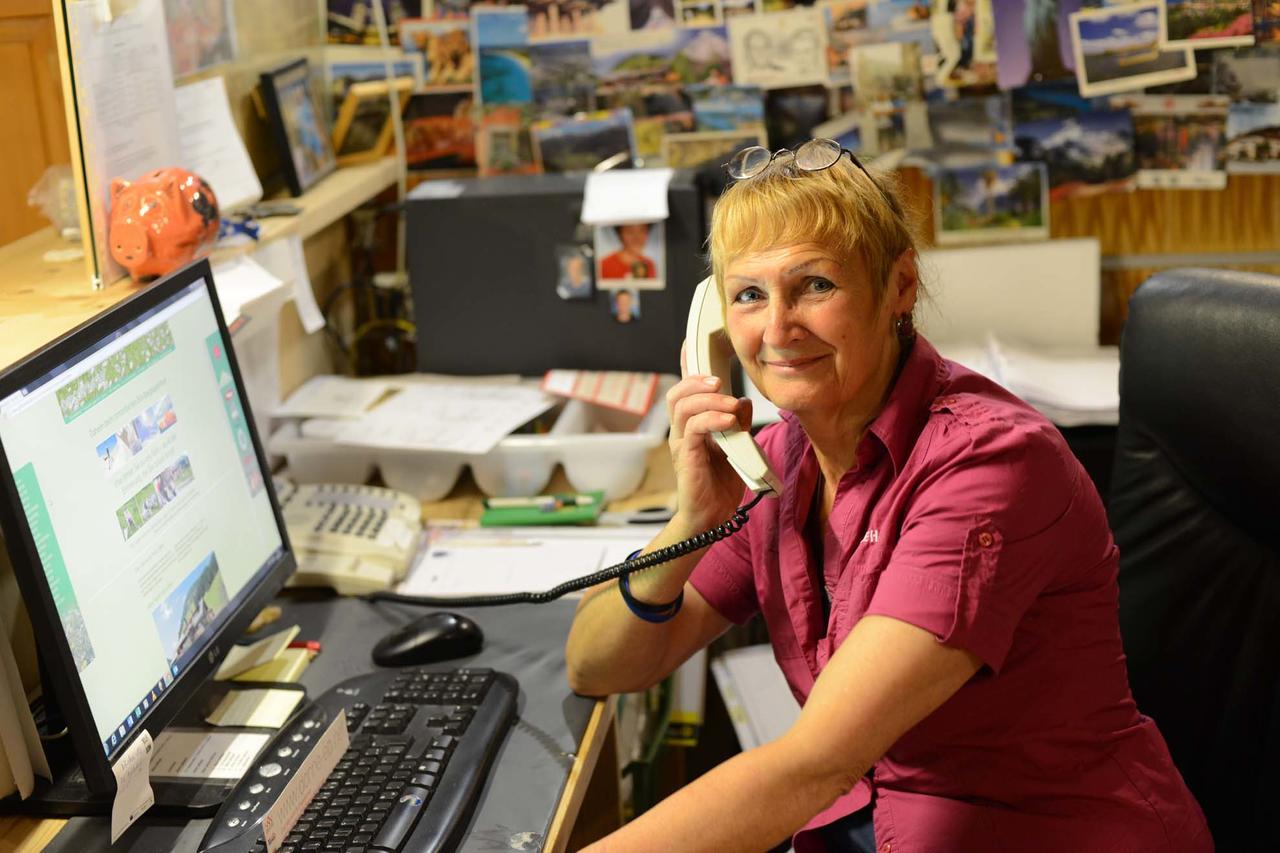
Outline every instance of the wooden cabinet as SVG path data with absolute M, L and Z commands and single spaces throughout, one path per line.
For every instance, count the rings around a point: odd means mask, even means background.
M 69 150 L 62 96 L 53 18 L 49 0 L 6 0 L 0 7 L 0 121 L 4 122 L 0 130 L 0 246 L 45 227 L 49 224 L 39 210 L 28 206 L 27 194 L 49 165 L 69 163 Z

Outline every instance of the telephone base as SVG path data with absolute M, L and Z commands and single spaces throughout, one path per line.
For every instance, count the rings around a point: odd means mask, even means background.
M 340 595 L 357 596 L 376 591 L 390 589 L 396 580 L 394 569 L 389 566 L 364 560 L 352 555 L 329 555 L 298 552 L 298 569 L 286 583 L 286 587 L 330 587 Z

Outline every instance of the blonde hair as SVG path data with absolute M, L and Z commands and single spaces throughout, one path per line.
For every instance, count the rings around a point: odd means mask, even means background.
M 886 173 L 874 172 L 874 180 L 843 157 L 835 165 L 822 171 L 806 172 L 793 169 L 789 163 L 777 161 L 758 176 L 733 183 L 719 199 L 713 210 L 709 240 L 710 261 L 717 286 L 724 297 L 724 273 L 729 264 L 744 255 L 790 245 L 815 243 L 837 253 L 841 259 L 862 261 L 874 285 L 877 305 L 887 289 L 889 273 L 898 257 L 907 249 L 917 249 L 918 239 L 912 224 L 906 219 L 900 190 L 896 180 Z

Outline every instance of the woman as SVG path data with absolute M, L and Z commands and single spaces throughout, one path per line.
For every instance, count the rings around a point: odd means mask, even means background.
M 594 589 L 581 602 L 566 648 L 570 683 L 577 692 L 596 695 L 642 689 L 654 684 L 731 625 L 762 612 L 778 662 L 803 709 L 794 727 L 777 741 L 733 757 L 602 842 L 601 850 L 760 850 L 794 836 L 795 850 L 968 851 L 1203 851 L 1213 849 L 1201 812 L 1176 771 L 1153 721 L 1138 714 L 1129 691 L 1117 621 L 1117 554 L 1095 489 L 1052 425 L 1001 387 L 939 356 L 910 322 L 919 287 L 914 242 L 897 197 L 827 139 L 795 152 L 741 152 L 733 163 L 740 177 L 715 206 L 710 239 L 713 271 L 725 301 L 727 333 L 750 379 L 784 412 L 783 422 L 761 431 L 760 443 L 784 486 L 777 499 L 760 502 L 741 531 L 701 552 Z M 750 423 L 747 404 L 724 394 L 717 379 L 686 375 L 668 395 L 679 508 L 650 551 L 722 523 L 743 499 L 743 487 L 707 434 Z

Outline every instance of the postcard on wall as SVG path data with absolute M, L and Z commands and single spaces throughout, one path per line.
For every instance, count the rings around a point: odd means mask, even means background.
M 828 35 L 827 60 L 828 82 L 833 85 L 845 85 L 851 82 L 851 72 L 848 62 L 849 50 L 857 44 L 857 35 L 868 28 L 868 0 L 833 0 L 822 7 Z
M 1193 79 L 1197 75 L 1192 48 L 1161 49 L 1162 24 L 1165 6 L 1163 0 L 1145 0 L 1136 3 L 1075 12 L 1069 18 L 1074 60 L 1081 95 L 1090 96 L 1113 94 L 1152 86 Z
M 667 135 L 663 141 L 663 161 L 669 168 L 694 168 L 714 160 L 725 162 L 739 150 L 749 147 L 767 145 L 762 126 L 758 129 L 714 132 L 699 132 Z
M 1009 97 L 1004 94 L 982 97 L 970 97 L 927 104 L 927 109 L 934 147 L 946 149 L 969 149 L 993 152 L 1012 149 L 1013 143 L 1012 109 Z
M 528 44 L 530 37 L 530 23 L 524 7 L 498 6 L 480 6 L 470 11 L 471 43 L 476 49 L 513 47 Z
M 685 89 L 692 101 L 692 109 L 698 131 L 729 131 L 747 128 L 763 128 L 765 119 L 764 94 L 760 87 L 752 86 L 731 85 L 727 86 L 690 86 Z
M 608 291 L 610 312 L 616 322 L 623 324 L 635 322 L 641 319 L 640 292 L 638 288 L 619 288 Z
M 692 28 L 721 25 L 723 19 L 721 5 L 715 0 L 676 0 L 676 12 L 679 26 Z
M 947 88 L 988 88 L 996 84 L 997 76 L 994 19 L 990 0 L 933 0 L 930 29 L 937 50 L 938 58 L 934 73 L 937 85 Z
M 890 103 L 899 106 L 922 97 L 920 58 L 919 46 L 913 42 L 889 42 L 885 43 L 862 45 L 851 50 L 849 60 L 853 73 L 855 94 L 859 102 L 865 105 Z
M 437 21 L 417 19 L 403 22 L 399 29 L 401 44 L 406 52 L 419 53 L 424 57 L 425 75 L 424 84 L 428 87 L 445 87 L 469 85 L 473 83 L 475 58 L 471 43 L 471 28 L 467 20 L 453 20 Z
M 757 15 L 760 11 L 760 0 L 719 0 L 722 18 L 726 21 L 734 17 Z
M 695 129 L 694 116 L 689 98 L 684 88 L 677 86 L 668 86 L 616 91 L 601 101 L 601 107 L 610 109 L 627 108 L 632 112 L 637 155 L 644 160 L 661 157 L 663 140 L 666 135 L 689 132 Z
M 1280 45 L 1269 44 L 1233 51 L 1213 51 L 1212 93 L 1229 96 L 1232 101 L 1243 102 L 1271 103 L 1280 102 Z
M 594 293 L 594 279 L 591 247 L 584 244 L 560 244 L 555 247 L 558 273 L 556 288 L 557 295 L 563 300 L 581 300 L 590 299 Z
M 513 174 L 534 174 L 540 171 L 534 154 L 530 132 L 532 118 L 530 105 L 510 104 L 480 107 L 475 143 L 478 174 L 482 177 Z
M 470 169 L 476 166 L 475 134 L 473 113 L 474 99 L 471 91 L 420 93 L 412 95 L 402 114 L 406 162 L 409 168 L 421 170 L 441 170 Z
M 1167 46 L 1200 49 L 1254 45 L 1254 25 L 1251 0 L 1165 0 L 1165 28 L 1162 43 Z
M 1232 103 L 1228 110 L 1225 153 L 1228 173 L 1280 173 L 1280 104 Z
M 529 69 L 533 100 L 547 113 L 566 115 L 596 109 L 595 75 L 593 71 L 588 40 L 576 40 L 530 44 L 526 50 L 530 61 Z
M 631 27 L 631 14 L 629 0 L 599 0 L 589 3 L 576 2 L 572 0 L 547 0 L 549 1 L 512 8 L 527 9 L 529 38 L 534 41 L 587 38 L 610 33 L 626 33 Z M 671 14 L 668 8 L 668 22 Z
M 662 221 L 596 226 L 594 240 L 596 287 L 602 290 L 636 289 L 641 290 L 665 290 L 665 227 Z
M 1260 45 L 1269 43 L 1280 42 L 1280 0 L 1253 0 L 1252 6 L 1255 42 Z
M 601 162 L 622 154 L 635 157 L 633 117 L 627 108 L 608 111 L 598 111 L 570 119 L 552 119 L 535 122 L 531 127 L 531 131 L 536 161 L 543 171 L 554 173 L 560 172 L 589 171 Z
M 1067 17 L 1082 7 L 1081 0 L 991 0 L 997 46 L 997 76 L 999 88 L 1009 90 L 1022 86 L 1065 78 L 1073 75 L 1075 64 L 1070 41 L 1067 37 Z
M 676 25 L 676 17 L 674 0 L 629 0 L 629 10 L 630 30 L 635 31 L 669 29 Z
M 1048 174 L 1044 163 L 1021 163 L 1002 165 L 992 163 L 984 167 L 940 170 L 934 177 L 934 207 L 937 244 L 944 245 L 1048 239 Z
M 1116 191 L 1130 191 L 1135 185 L 1136 164 L 1133 152 L 1133 122 L 1128 110 L 1081 112 L 1075 116 L 1014 124 L 1018 161 L 1047 163 L 1051 200 Z
M 1227 185 L 1223 160 L 1229 99 L 1222 96 L 1179 95 L 1175 96 L 1127 95 L 1112 97 L 1113 108 L 1130 110 L 1134 125 L 1138 188 L 1203 189 L 1223 189 Z
M 164 11 L 174 78 L 191 75 L 215 65 L 231 62 L 236 57 L 235 21 L 232 0 L 164 0 Z
M 379 45 L 381 38 L 371 0 L 326 0 L 327 12 L 327 37 L 330 44 L 352 44 Z M 398 42 L 398 26 L 401 21 L 422 17 L 424 6 L 430 6 L 429 0 L 373 0 L 382 6 L 383 16 L 387 26 L 389 38 L 392 43 Z
M 591 53 L 593 66 L 598 82 L 599 95 L 606 96 L 622 91 L 653 86 L 669 85 L 674 78 L 675 44 L 675 29 L 596 37 L 591 40 Z
M 705 84 L 716 85 L 727 85 L 733 81 L 730 49 L 726 27 L 706 27 L 695 29 L 683 29 L 676 32 L 674 48 L 673 71 L 679 83 L 685 85 Z
M 734 71 L 734 83 L 756 85 L 767 89 L 826 83 L 828 74 L 827 49 L 827 30 L 822 8 L 796 8 L 789 11 L 760 16 L 730 18 L 728 24 Z
M 484 47 L 478 49 L 479 96 L 481 103 L 487 105 L 531 103 L 533 99 L 532 66 L 529 46 L 514 45 L 506 47 Z

